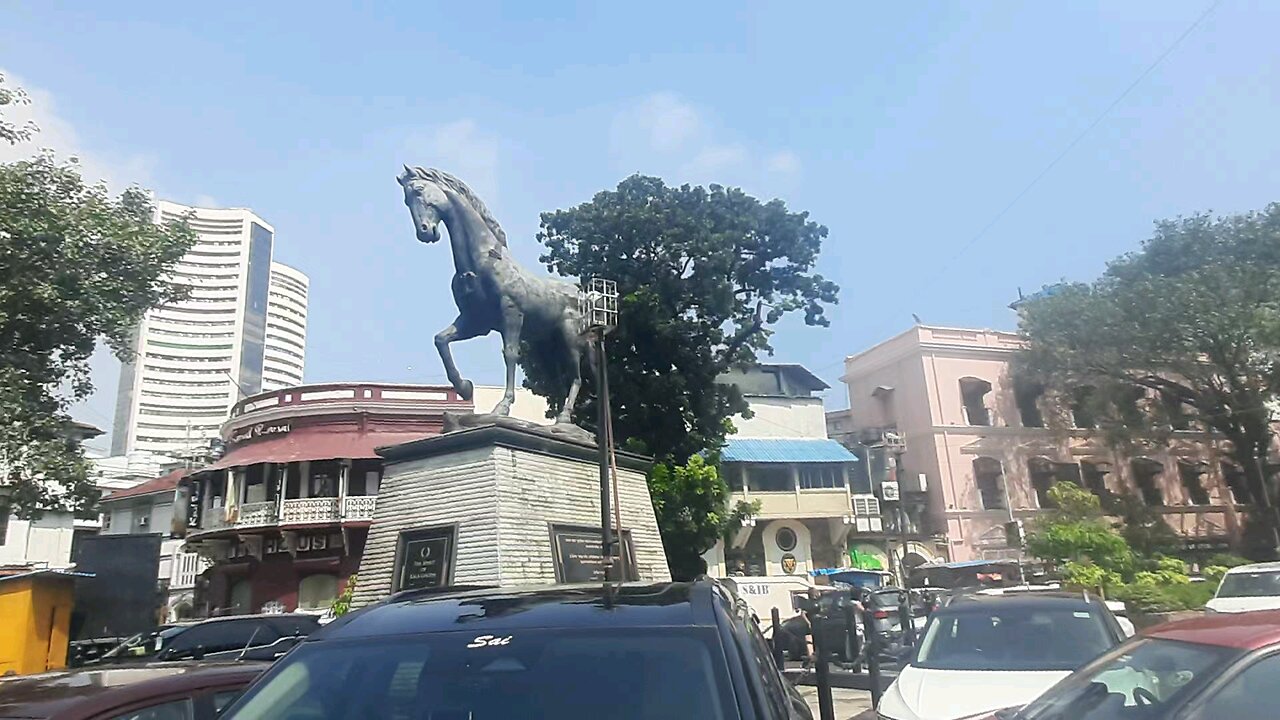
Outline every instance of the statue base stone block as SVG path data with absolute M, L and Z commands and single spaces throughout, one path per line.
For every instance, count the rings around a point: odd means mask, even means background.
M 600 543 L 600 492 L 597 447 L 591 442 L 512 425 L 489 423 L 378 450 L 384 459 L 384 472 L 373 521 L 362 557 L 353 605 L 365 605 L 401 590 L 467 585 L 515 586 L 604 580 Z M 671 579 L 645 478 L 648 458 L 619 451 L 616 456 L 618 497 L 621 519 L 621 564 L 633 580 L 664 581 Z

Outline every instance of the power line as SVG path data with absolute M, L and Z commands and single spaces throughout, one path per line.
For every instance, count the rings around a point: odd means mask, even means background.
M 935 279 L 969 250 L 1045 177 L 1128 96 L 1145 79 L 1221 4 L 1222 0 L 1215 0 L 1132 82 L 1082 131 L 1047 165 L 1008 202 L 997 214 L 960 248 L 960 250 L 941 267 L 934 276 Z

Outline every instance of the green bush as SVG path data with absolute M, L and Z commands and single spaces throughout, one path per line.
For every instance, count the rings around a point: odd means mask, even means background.
M 1230 568 L 1242 565 L 1249 564 L 1250 561 L 1243 557 L 1236 555 L 1225 553 L 1212 555 L 1205 564 L 1207 566 L 1221 566 L 1229 569 Z
M 1135 583 L 1118 588 L 1113 593 L 1114 598 L 1125 602 L 1131 612 L 1144 614 L 1200 609 L 1214 595 L 1215 587 L 1211 582 L 1188 582 L 1173 584 Z
M 1209 565 L 1201 569 L 1201 575 L 1206 579 L 1206 584 L 1210 584 L 1216 588 L 1220 583 L 1223 577 L 1230 568 L 1220 565 Z

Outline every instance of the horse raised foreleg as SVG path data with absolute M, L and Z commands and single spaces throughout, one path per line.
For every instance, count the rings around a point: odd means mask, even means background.
M 503 356 L 506 370 L 505 385 L 505 391 L 503 397 L 493 409 L 492 414 L 503 416 L 509 415 L 510 408 L 515 399 L 515 376 L 519 355 L 520 338 L 524 316 L 514 305 L 504 302 L 502 335 L 503 341 Z
M 461 316 L 455 322 L 435 335 L 434 342 L 445 368 L 447 378 L 462 399 L 471 400 L 474 393 L 474 384 L 469 380 L 462 378 L 456 366 L 449 347 L 450 343 L 475 337 L 481 333 L 459 328 Z

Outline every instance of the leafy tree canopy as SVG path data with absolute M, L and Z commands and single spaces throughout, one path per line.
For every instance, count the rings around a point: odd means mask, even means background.
M 0 165 L 0 488 L 12 510 L 26 517 L 50 508 L 85 510 L 97 500 L 80 447 L 68 436 L 69 404 L 92 393 L 88 361 L 97 340 L 103 337 L 122 359 L 131 352 L 132 332 L 146 309 L 181 297 L 178 287 L 165 282 L 162 274 L 188 250 L 196 236 L 183 224 L 154 224 L 154 208 L 147 193 L 135 187 L 112 199 L 103 185 L 85 185 L 74 161 L 61 163 L 46 153 L 29 160 Z M 3 139 L 21 140 L 6 133 Z
M 1127 542 L 1113 527 L 1104 514 L 1097 497 L 1074 483 L 1059 482 L 1049 489 L 1049 497 L 1058 508 L 1035 522 L 1027 539 L 1027 549 L 1033 555 L 1051 563 L 1068 565 L 1068 574 L 1089 578 L 1091 587 L 1101 583 L 1101 578 L 1111 576 L 1127 578 L 1133 574 L 1135 557 Z
M 546 248 L 541 260 L 555 273 L 584 279 L 596 276 L 617 281 L 620 298 L 619 326 L 608 338 L 609 373 L 615 436 L 626 439 L 629 448 L 654 456 L 670 473 L 700 452 L 719 449 L 727 432 L 726 418 L 747 412 L 747 405 L 735 387 L 718 384 L 716 379 L 729 369 L 749 366 L 761 352 L 769 353 L 773 326 L 788 314 L 802 315 L 806 324 L 826 326 L 825 306 L 837 302 L 837 286 L 813 271 L 827 229 L 809 219 L 806 212 L 790 212 L 781 200 L 762 202 L 735 188 L 668 186 L 658 178 L 635 175 L 577 207 L 542 214 L 538 239 Z M 694 565 L 691 559 L 714 542 L 724 521 L 724 492 L 712 490 L 710 468 L 696 472 L 697 481 L 671 483 L 655 471 L 651 486 L 656 503 L 665 508 L 688 508 L 687 512 L 659 514 L 669 551 L 687 556 L 671 565 Z M 566 381 L 561 370 L 544 364 L 536 353 L 524 353 L 525 385 L 554 402 L 563 395 Z M 574 416 L 591 424 L 595 417 L 594 395 L 586 393 Z
M 1139 436 L 1157 438 L 1174 430 L 1201 427 L 1219 432 L 1229 441 L 1231 456 L 1247 476 L 1254 499 L 1261 499 L 1264 486 L 1275 496 L 1263 458 L 1273 439 L 1269 406 L 1280 390 L 1280 203 L 1258 212 L 1217 218 L 1204 214 L 1156 223 L 1155 234 L 1137 251 L 1115 259 L 1095 282 L 1059 285 L 1054 292 L 1029 300 L 1021 308 L 1020 329 L 1029 342 L 1015 370 L 1025 378 L 1087 408 L 1101 430 L 1127 443 Z

